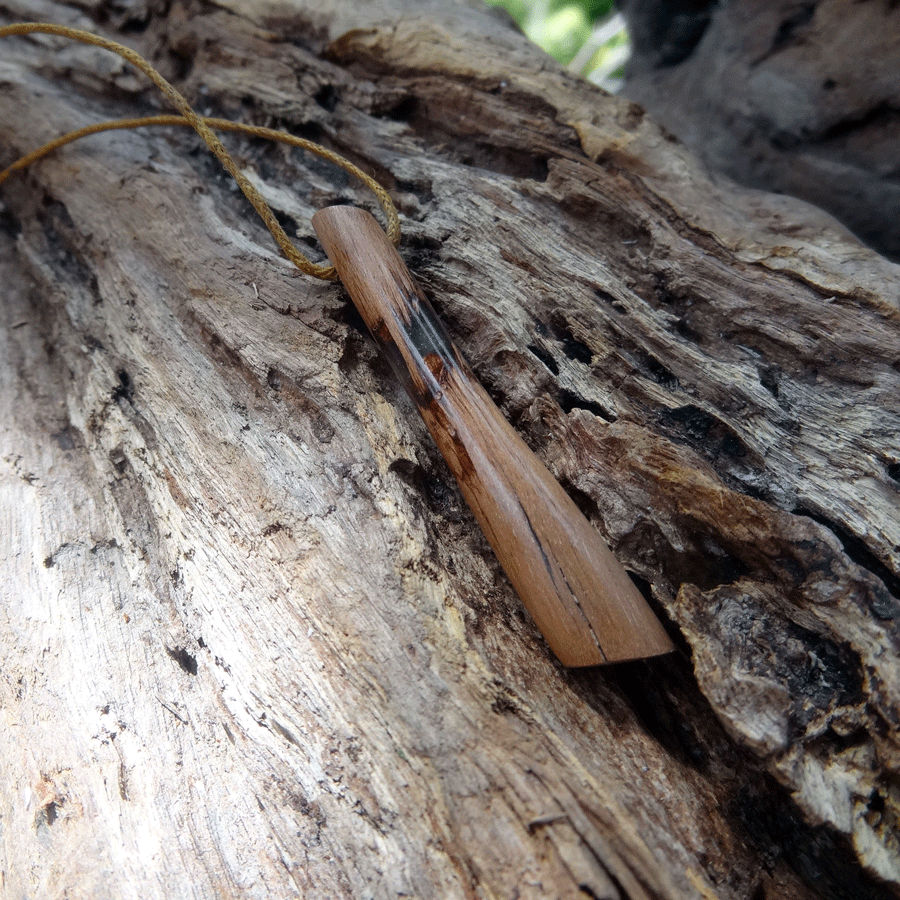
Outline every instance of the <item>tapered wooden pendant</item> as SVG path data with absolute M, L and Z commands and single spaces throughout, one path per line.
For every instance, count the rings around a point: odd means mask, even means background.
M 339 205 L 316 212 L 312 223 L 335 269 L 373 335 L 411 395 L 512 584 L 560 661 L 567 666 L 585 666 L 659 655 L 675 649 L 662 626 L 606 544 L 545 467 L 504 418 L 451 341 L 439 319 L 375 219 L 363 209 Z

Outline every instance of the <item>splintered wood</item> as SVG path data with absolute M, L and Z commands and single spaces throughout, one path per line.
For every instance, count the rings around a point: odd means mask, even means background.
M 11 897 L 226 897 L 669 898 L 889 897 L 900 882 L 896 836 L 900 668 L 897 663 L 900 280 L 897 270 L 808 206 L 714 181 L 636 107 L 565 75 L 497 16 L 462 3 L 225 1 L 206 14 L 184 5 L 70 6 L 49 0 L 40 16 L 92 28 L 143 52 L 204 112 L 277 125 L 331 144 L 389 187 L 403 216 L 403 256 L 492 400 L 577 504 L 679 639 L 681 653 L 646 662 L 575 671 L 561 668 L 510 586 L 419 419 L 339 287 L 298 276 L 196 137 L 182 130 L 109 133 L 69 146 L 3 185 L 1 197 L 0 554 L 4 561 L 0 629 L 0 781 L 4 798 L 0 882 Z M 0 48 L 0 162 L 7 163 L 70 127 L 155 109 L 150 87 L 93 48 L 14 38 Z M 226 136 L 230 148 L 296 240 L 316 254 L 312 213 L 334 203 L 369 204 L 367 193 L 324 162 L 249 138 Z M 29 18 L 29 3 L 5 4 L 6 22 Z

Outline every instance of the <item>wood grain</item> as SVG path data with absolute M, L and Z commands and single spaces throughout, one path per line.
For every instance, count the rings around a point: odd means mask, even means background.
M 411 395 L 510 580 L 558 658 L 568 666 L 594 665 L 659 655 L 675 649 L 663 628 L 614 555 L 555 479 L 504 418 L 460 354 L 403 261 L 373 217 L 363 209 L 337 205 L 315 213 L 312 223 L 329 257 L 372 334 Z
M 317 136 L 379 176 L 404 215 L 404 255 L 491 396 L 595 520 L 620 559 L 676 623 L 688 652 L 637 663 L 567 670 L 553 658 L 468 513 L 420 418 L 396 403 L 402 394 L 333 286 L 297 275 L 192 133 L 148 130 L 99 136 L 73 145 L 7 182 L 0 193 L 0 795 L 0 895 L 48 898 L 394 900 L 398 897 L 645 900 L 888 900 L 900 891 L 900 631 L 900 363 L 900 269 L 855 243 L 824 214 L 791 199 L 744 191 L 710 174 L 635 107 L 569 76 L 503 21 L 462 1 L 224 0 L 216 5 L 8 0 L 0 20 L 66 20 L 135 46 L 205 110 Z M 5 164 L 68 128 L 156 108 L 145 82 L 92 48 L 11 38 L 0 47 L 0 154 Z M 322 206 L 372 200 L 319 161 L 238 136 L 225 138 L 299 242 L 318 245 L 309 219 Z

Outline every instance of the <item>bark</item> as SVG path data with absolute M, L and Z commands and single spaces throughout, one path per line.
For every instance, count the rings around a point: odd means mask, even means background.
M 650 662 L 572 672 L 559 666 L 522 610 L 412 408 L 373 349 L 341 288 L 295 275 L 192 133 L 160 130 L 103 135 L 66 148 L 2 187 L 2 516 L 3 587 L 0 757 L 4 796 L 0 881 L 8 897 L 323 897 L 879 898 L 897 895 L 900 560 L 899 271 L 810 205 L 716 180 L 638 108 L 568 76 L 497 18 L 464 3 L 233 3 L 229 5 L 6 4 L 5 21 L 39 17 L 91 27 L 150 56 L 205 112 L 285 127 L 349 154 L 390 188 L 403 214 L 403 253 L 494 399 L 587 513 L 660 613 L 681 652 Z M 107 54 L 53 39 L 6 40 L 0 51 L 0 152 L 5 163 L 70 127 L 157 109 L 158 99 L 140 78 Z M 236 136 L 227 140 L 302 245 L 313 245 L 310 216 L 327 203 L 373 201 L 330 165 Z
M 900 9 L 893 0 L 858 3 L 794 0 L 746 0 L 740 3 L 716 3 L 709 0 L 619 0 L 636 43 L 624 94 L 645 106 L 654 118 L 684 141 L 709 165 L 746 185 L 799 196 L 829 211 L 878 251 L 900 261 L 900 163 L 897 152 L 900 135 Z

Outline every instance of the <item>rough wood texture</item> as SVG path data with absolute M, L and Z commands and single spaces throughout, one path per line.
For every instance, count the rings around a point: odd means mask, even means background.
M 675 647 L 643 597 L 590 523 L 505 418 L 479 383 L 379 223 L 366 210 L 350 206 L 332 206 L 316 212 L 311 221 L 322 245 L 371 333 L 414 402 L 511 583 L 559 660 L 566 666 L 586 666 L 636 660 L 673 652 Z
M 340 288 L 296 277 L 191 134 L 115 133 L 69 147 L 2 189 L 2 601 L 0 883 L 8 897 L 322 897 L 882 898 L 897 894 L 900 559 L 900 361 L 900 272 L 811 207 L 710 180 L 687 153 L 633 107 L 564 74 L 491 15 L 451 3 L 235 3 L 206 7 L 7 2 L 4 21 L 38 17 L 101 29 L 149 54 L 205 111 L 280 124 L 351 154 L 393 189 L 404 217 L 404 255 L 493 398 L 589 515 L 668 621 L 684 654 L 639 664 L 574 672 L 559 668 L 500 571 L 403 393 L 374 351 Z M 86 121 L 155 109 L 156 97 L 114 58 L 53 39 L 11 40 L 0 48 L 0 151 L 4 161 Z M 315 208 L 368 198 L 327 165 L 237 137 L 228 141 L 304 244 Z
M 624 94 L 644 105 L 653 117 L 686 143 L 709 165 L 752 187 L 785 192 L 809 200 L 830 212 L 879 251 L 900 262 L 900 6 L 893 0 L 848 3 L 844 0 L 744 0 L 738 3 L 720 3 L 713 0 L 620 0 L 635 46 Z

